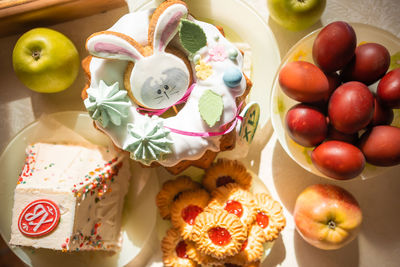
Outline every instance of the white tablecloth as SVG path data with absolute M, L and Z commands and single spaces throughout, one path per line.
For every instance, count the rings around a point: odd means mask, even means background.
M 308 173 L 300 167 L 286 154 L 274 134 L 260 153 L 259 175 L 267 185 L 274 197 L 280 200 L 284 207 L 287 220 L 287 226 L 277 241 L 270 255 L 262 266 L 300 266 L 304 267 L 323 266 L 327 267 L 334 266 L 346 267 L 361 266 L 378 266 L 393 267 L 400 266 L 400 232 L 399 228 L 400 216 L 400 168 L 391 169 L 384 175 L 366 181 L 357 180 L 342 182 L 333 182 Z M 357 239 L 342 249 L 335 251 L 323 251 L 310 246 L 296 233 L 291 215 L 297 195 L 307 186 L 316 183 L 333 183 L 348 189 L 358 200 L 363 210 L 364 218 L 362 229 Z M 20 35 L 0 38 L 0 152 L 4 149 L 9 140 L 19 131 L 42 114 L 68 110 L 84 110 L 80 96 L 80 92 L 84 83 L 84 76 L 82 72 L 73 86 L 64 92 L 46 95 L 34 93 L 27 89 L 19 82 L 12 69 L 12 48 Z M 365 23 L 384 28 L 400 38 L 400 0 L 328 0 L 326 9 L 320 21 L 307 30 L 294 33 L 281 28 L 269 18 L 265 0 L 245 0 L 251 4 L 268 23 L 276 38 L 282 58 L 295 42 L 311 31 L 335 20 Z M 85 55 L 84 44 L 86 37 L 92 33 L 109 27 L 123 14 L 127 12 L 128 8 L 121 8 L 97 15 L 56 25 L 51 27 L 66 34 L 77 46 L 81 55 Z M 139 0 L 133 3 L 141 4 Z

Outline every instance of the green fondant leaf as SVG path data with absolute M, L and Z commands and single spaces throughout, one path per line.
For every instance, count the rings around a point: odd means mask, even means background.
M 182 45 L 189 53 L 193 54 L 203 47 L 207 45 L 207 39 L 205 34 L 203 30 L 200 26 L 193 22 L 186 19 L 181 19 L 179 28 L 179 32 L 180 40 Z
M 199 111 L 202 118 L 210 127 L 213 127 L 217 121 L 219 121 L 222 114 L 223 108 L 224 107 L 222 97 L 218 94 L 212 91 L 212 90 L 208 90 L 204 92 L 199 101 Z

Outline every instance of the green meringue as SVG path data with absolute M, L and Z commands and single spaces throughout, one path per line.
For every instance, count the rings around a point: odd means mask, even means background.
M 84 100 L 84 104 L 90 115 L 92 119 L 96 120 L 101 123 L 102 127 L 107 127 L 111 121 L 115 125 L 120 126 L 122 122 L 122 118 L 127 118 L 131 104 L 127 94 L 127 90 L 120 90 L 118 82 L 116 82 L 109 87 L 103 80 L 100 80 L 99 87 L 95 88 L 90 87 L 87 90 L 88 97 Z
M 171 148 L 173 141 L 168 138 L 170 131 L 164 127 L 162 121 L 157 118 L 148 118 L 144 124 L 134 124 L 130 123 L 127 125 L 128 135 L 124 145 L 123 149 L 131 152 L 131 158 L 138 161 L 142 162 L 144 164 L 149 165 L 153 161 L 162 159 L 163 155 L 171 153 Z

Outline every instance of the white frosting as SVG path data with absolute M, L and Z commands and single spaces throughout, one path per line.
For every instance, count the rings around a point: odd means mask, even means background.
M 129 178 L 129 162 L 123 156 L 99 147 L 86 147 L 74 145 L 59 145 L 38 143 L 28 147 L 27 152 L 29 164 L 26 164 L 20 178 L 20 182 L 17 186 L 15 191 L 10 245 L 31 246 L 35 248 L 45 248 L 57 250 L 117 250 L 120 246 L 120 231 L 123 200 L 128 188 Z M 46 199 L 52 201 L 59 207 L 61 216 L 59 223 L 53 231 L 41 237 L 30 238 L 22 234 L 18 228 L 18 218 L 23 209 L 30 203 L 39 199 Z M 122 166 L 117 175 L 112 176 L 113 180 L 109 179 L 101 180 L 101 173 L 105 173 L 122 162 Z M 99 193 L 101 188 L 104 193 Z M 110 164 L 109 162 L 118 157 Z
M 171 54 L 165 53 L 158 53 L 144 58 L 136 63 L 133 69 L 130 77 L 130 81 L 132 93 L 138 102 L 142 104 L 145 107 L 155 109 L 160 109 L 168 107 L 174 104 L 183 97 L 189 85 L 189 72 L 183 61 L 179 58 Z
M 232 67 L 242 69 L 243 61 L 243 57 L 236 47 L 223 36 L 216 27 L 210 24 L 191 19 L 201 27 L 205 33 L 207 38 L 207 46 L 202 48 L 196 54 L 200 55 L 202 60 L 212 67 L 212 75 L 204 80 L 198 79 L 196 75 L 195 63 L 191 61 L 195 82 L 197 83 L 186 103 L 176 116 L 171 117 L 164 119 L 164 126 L 184 131 L 200 133 L 211 132 L 218 132 L 222 131 L 221 126 L 233 121 L 235 118 L 237 110 L 236 103 L 236 97 L 242 95 L 246 88 L 246 82 L 244 78 L 236 88 L 230 88 L 224 84 L 222 77 L 226 69 Z M 157 162 L 164 166 L 171 167 L 183 160 L 194 160 L 198 159 L 208 150 L 218 152 L 219 150 L 221 136 L 209 137 L 195 137 L 171 132 L 169 136 L 173 142 L 172 153 L 164 155 L 163 159 Z M 222 96 L 224 106 L 224 110 L 220 119 L 213 127 L 209 127 L 202 119 L 198 110 L 199 100 L 205 90 L 211 90 Z M 93 59 L 90 64 L 91 80 L 91 87 L 97 87 L 101 79 L 107 79 L 108 84 L 118 81 L 123 80 L 124 73 L 121 69 L 124 63 L 109 63 L 111 60 L 103 59 Z M 121 148 L 125 145 L 127 134 L 126 126 L 128 123 L 143 124 L 150 119 L 137 112 L 137 106 L 132 100 L 132 105 L 129 116 L 122 125 L 117 127 L 113 125 L 103 129 L 100 124 L 96 122 L 97 126 L 107 133 L 116 145 Z M 129 36 L 136 40 L 146 40 L 149 20 L 143 20 L 143 14 L 148 14 L 152 11 L 141 11 L 133 13 L 128 17 L 123 17 L 123 23 L 119 21 L 111 28 L 114 31 L 127 33 L 125 26 L 119 26 L 123 24 L 135 25 L 136 31 L 129 32 Z M 223 46 L 226 51 L 238 50 L 238 55 L 235 60 L 231 60 L 227 55 L 223 61 L 214 61 L 210 60 L 209 51 L 218 44 Z M 174 37 L 174 44 L 178 42 Z M 109 80 L 112 76 L 115 80 Z M 148 70 L 150 75 L 152 70 Z M 144 33 L 146 37 L 142 36 Z

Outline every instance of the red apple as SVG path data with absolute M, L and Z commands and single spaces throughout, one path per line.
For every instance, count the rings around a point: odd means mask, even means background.
M 362 220 L 362 212 L 358 203 L 354 197 L 349 192 L 342 188 L 334 185 L 322 184 L 318 184 L 307 187 L 299 196 L 296 201 L 294 212 L 294 218 L 297 230 L 302 237 L 310 244 L 318 248 L 326 250 L 331 250 L 340 248 L 347 244 L 357 236 Z

